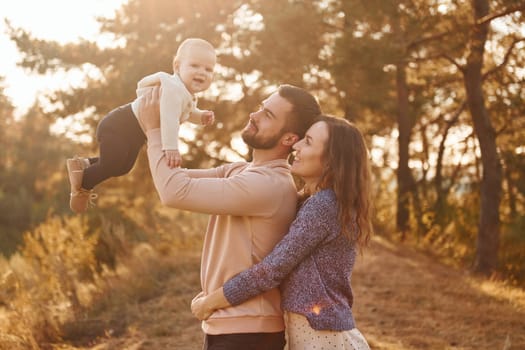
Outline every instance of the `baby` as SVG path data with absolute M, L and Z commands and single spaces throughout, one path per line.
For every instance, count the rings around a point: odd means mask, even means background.
M 138 112 L 141 96 L 154 86 L 161 85 L 160 108 L 161 132 L 162 144 L 168 166 L 172 168 L 181 166 L 181 157 L 179 152 L 178 137 L 180 123 L 187 121 L 196 124 L 209 125 L 214 122 L 214 112 L 198 109 L 195 94 L 206 90 L 211 85 L 216 58 L 215 48 L 208 42 L 198 38 L 191 38 L 181 42 L 173 61 L 173 74 L 159 72 L 146 76 L 138 82 L 137 97 L 133 102 L 116 108 L 103 118 L 97 128 L 96 135 L 99 146 L 99 156 L 91 158 L 73 158 L 67 160 L 67 169 L 71 187 L 70 208 L 77 214 L 86 210 L 91 199 L 97 196 L 93 191 L 94 186 L 109 178 L 125 175 L 131 170 L 146 139 L 138 120 Z

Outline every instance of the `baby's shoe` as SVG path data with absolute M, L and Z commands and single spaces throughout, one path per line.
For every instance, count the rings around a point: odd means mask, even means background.
M 89 162 L 87 159 L 75 157 L 71 159 L 67 159 L 67 167 L 70 184 L 70 207 L 73 212 L 77 213 L 81 213 L 87 210 L 88 207 L 97 196 L 92 190 L 87 190 L 82 188 L 83 171 L 88 166 Z

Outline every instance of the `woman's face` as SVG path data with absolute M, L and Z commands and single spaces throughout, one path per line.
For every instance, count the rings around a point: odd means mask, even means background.
M 292 166 L 292 172 L 297 175 L 302 177 L 307 187 L 311 190 L 313 190 L 319 181 L 325 166 L 325 161 L 323 157 L 325 146 L 327 143 L 329 133 L 327 124 L 324 121 L 314 123 L 307 131 L 304 138 L 297 142 L 293 147 L 296 152 Z

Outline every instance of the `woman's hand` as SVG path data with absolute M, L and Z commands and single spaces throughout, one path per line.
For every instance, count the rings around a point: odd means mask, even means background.
M 207 302 L 206 297 L 204 294 L 204 292 L 200 292 L 198 295 L 193 298 L 191 305 L 191 310 L 194 316 L 198 319 L 202 321 L 207 319 L 213 314 L 214 310 L 207 305 L 206 300 Z
M 209 318 L 215 311 L 221 309 L 231 306 L 230 304 L 224 295 L 223 289 L 222 287 L 205 296 L 204 292 L 199 293 L 192 301 L 191 308 L 193 315 L 200 320 L 205 320 Z

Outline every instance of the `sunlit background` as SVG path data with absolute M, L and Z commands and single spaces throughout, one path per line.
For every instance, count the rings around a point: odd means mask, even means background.
M 465 103 L 466 80 L 461 71 L 474 44 L 472 3 L 485 0 L 392 0 L 370 1 L 346 0 L 216 0 L 1 0 L 0 6 L 0 93 L 0 175 L 0 350 L 35 350 L 54 341 L 59 349 L 74 350 L 72 338 L 85 350 L 144 349 L 176 348 L 194 350 L 202 335 L 187 306 L 199 284 L 198 270 L 202 236 L 208 216 L 162 207 L 154 189 L 144 151 L 130 174 L 97 185 L 98 201 L 83 217 L 70 213 L 69 188 L 64 160 L 74 155 L 96 155 L 97 146 L 93 139 L 98 121 L 111 109 L 133 98 L 137 79 L 158 70 L 170 71 L 172 56 L 183 35 L 211 36 L 219 51 L 218 78 L 198 102 L 217 112 L 218 122 L 212 127 L 183 129 L 182 154 L 187 167 L 213 167 L 228 161 L 250 159 L 249 150 L 238 136 L 248 116 L 278 83 L 291 82 L 312 89 L 326 112 L 349 119 L 362 130 L 369 146 L 372 161 L 376 234 L 370 251 L 365 251 L 365 264 L 356 270 L 356 315 L 373 347 L 379 350 L 504 348 L 525 347 L 525 144 L 525 2 L 513 0 L 488 1 L 493 12 L 481 73 L 493 72 L 480 83 L 485 99 L 481 103 L 494 127 L 483 134 L 475 131 L 470 106 Z M 21 56 L 5 32 L 5 21 L 43 41 L 21 40 L 25 52 L 38 51 L 33 59 L 53 73 L 41 75 L 16 66 Z M 480 137 L 489 135 L 503 173 L 489 186 L 483 187 L 487 167 L 480 146 Z M 112 18 L 127 3 L 120 19 L 129 26 L 114 28 L 109 20 L 109 34 L 101 35 L 96 17 Z M 497 230 L 480 224 L 482 215 L 497 220 Z M 408 135 L 404 159 L 400 160 L 401 138 Z M 473 266 L 483 268 L 484 280 L 471 274 Z M 478 263 L 489 255 L 499 258 L 484 265 Z M 80 46 L 81 39 L 97 42 L 97 46 Z M 478 242 L 485 242 L 486 251 L 478 250 Z M 489 190 L 501 187 L 500 195 Z M 112 32 L 122 41 L 113 42 Z M 58 41 L 58 48 L 46 41 Z
M 5 32 L 5 20 L 7 19 L 16 27 L 21 27 L 30 31 L 38 38 L 57 41 L 60 43 L 73 42 L 81 38 L 98 41 L 104 44 L 104 38 L 100 37 L 99 28 L 96 17 L 112 17 L 116 11 L 127 0 L 96 0 L 88 1 L 48 0 L 44 1 L 32 0 L 0 1 L 0 15 L 2 20 L 0 24 L 0 75 L 5 76 L 6 93 L 11 99 L 16 108 L 17 115 L 22 115 L 35 100 L 39 92 L 50 90 L 70 85 L 76 77 L 63 75 L 53 76 L 49 75 L 43 76 L 28 72 L 17 66 L 18 56 L 18 51 L 15 44 L 8 38 Z

